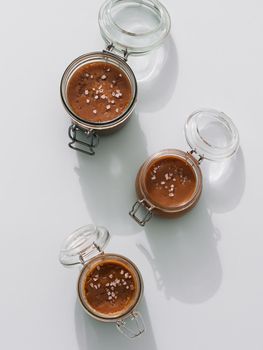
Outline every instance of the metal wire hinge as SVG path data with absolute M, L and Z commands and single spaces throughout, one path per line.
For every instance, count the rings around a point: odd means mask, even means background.
M 129 213 L 129 214 L 139 225 L 144 226 L 151 218 L 153 214 L 152 211 L 155 208 L 151 206 L 149 207 L 144 199 L 143 199 L 141 200 L 136 201 L 132 208 L 132 209 Z M 142 209 L 146 211 L 146 214 L 141 218 L 140 218 L 135 214 L 141 209 Z
M 133 311 L 129 316 L 124 319 L 117 321 L 116 324 L 117 328 L 122 334 L 131 339 L 135 338 L 141 335 L 145 330 L 145 326 L 142 317 L 139 312 L 135 311 Z
M 93 252 L 91 251 L 84 252 L 86 251 L 82 252 L 79 255 L 79 259 L 81 264 L 84 265 L 86 263 L 87 259 L 86 258 Z M 97 249 L 98 252 L 103 254 L 103 252 L 99 246 L 95 243 L 95 240 L 93 243 L 94 248 Z
M 116 49 L 115 48 L 113 43 L 109 43 L 104 51 L 109 52 L 113 52 L 114 48 L 116 51 L 120 51 Z M 125 50 L 121 50 L 121 51 L 123 54 L 123 58 L 126 62 L 127 61 L 129 54 L 128 50 L 126 48 Z
M 68 134 L 71 140 L 72 141 L 68 144 L 70 148 L 71 148 L 77 151 L 90 155 L 94 155 L 95 153 L 94 148 L 98 146 L 99 142 L 99 137 L 97 133 L 93 130 L 89 130 L 87 131 L 82 129 L 78 127 L 74 124 L 73 124 L 69 127 L 68 132 Z M 78 133 L 84 135 L 86 139 L 84 141 L 84 138 L 80 139 L 78 137 Z
M 204 158 L 204 155 L 201 155 L 197 153 L 196 149 L 192 149 L 189 153 L 192 155 L 194 155 L 194 154 L 198 156 L 197 162 L 199 163 L 197 164 L 201 164 L 201 163 Z

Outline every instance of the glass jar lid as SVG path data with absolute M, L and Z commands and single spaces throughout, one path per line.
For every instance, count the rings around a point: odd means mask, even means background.
M 90 224 L 80 228 L 76 230 L 72 233 L 68 235 L 64 241 L 60 251 L 59 259 L 62 264 L 66 266 L 71 266 L 79 264 L 83 264 L 89 260 L 91 254 L 94 253 L 102 252 L 108 243 L 110 238 L 110 234 L 106 228 L 93 225 L 94 224 Z
M 171 24 L 170 17 L 165 7 L 157 0 L 106 0 L 102 6 L 99 13 L 99 24 L 102 36 L 108 45 L 112 44 L 117 51 L 123 52 L 127 52 L 130 54 L 142 54 L 147 52 L 160 45 L 169 33 Z
M 185 133 L 186 139 L 190 147 L 201 157 L 209 160 L 218 161 L 228 158 L 235 154 L 239 146 L 239 136 L 238 131 L 232 120 L 224 113 L 211 109 L 206 109 L 197 111 L 190 115 L 185 125 Z

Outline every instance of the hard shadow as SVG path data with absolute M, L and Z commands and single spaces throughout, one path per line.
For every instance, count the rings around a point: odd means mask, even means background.
M 130 208 L 131 197 L 135 203 L 136 197 L 134 190 L 134 181 L 138 167 L 148 157 L 146 139 L 144 134 L 140 126 L 137 114 L 134 114 L 128 124 L 123 128 L 117 132 L 111 135 L 102 137 L 95 156 L 91 157 L 78 152 L 77 155 L 79 165 L 75 169 L 80 181 L 82 193 L 93 222 L 101 225 L 105 225 L 115 234 L 125 235 L 137 233 L 141 231 L 140 227 L 136 227 L 127 217 L 127 213 Z M 162 47 L 145 56 L 131 58 L 140 66 L 139 60 L 142 60 L 148 64 L 139 72 L 135 69 L 135 73 L 139 81 L 139 93 L 138 97 L 139 103 L 136 110 L 140 110 L 155 111 L 161 108 L 167 101 L 175 87 L 177 72 L 177 56 L 175 46 L 172 38 L 170 35 Z M 163 88 L 168 85 L 169 94 Z
M 204 200 L 201 200 L 192 212 L 180 218 L 173 220 L 154 218 L 147 226 L 145 230 L 148 238 L 151 249 L 151 254 L 141 246 L 140 247 L 152 265 L 158 288 L 163 290 L 167 298 L 175 298 L 186 303 L 200 303 L 205 301 L 212 297 L 219 288 L 222 278 L 222 269 L 217 249 L 217 243 L 220 237 L 220 232 L 213 225 L 210 214 L 204 204 Z
M 130 57 L 128 61 L 135 73 L 138 83 L 139 92 L 138 99 L 138 110 L 140 111 L 149 113 L 158 111 L 166 105 L 172 96 L 175 88 L 178 74 L 178 57 L 176 47 L 173 39 L 170 34 L 162 46 L 143 56 Z
M 212 221 L 212 215 L 216 212 L 222 213 L 234 209 L 240 201 L 245 187 L 245 167 L 241 148 L 236 156 L 224 165 L 220 163 L 214 164 L 203 170 L 204 182 L 204 187 L 208 186 L 202 195 L 198 204 L 191 212 L 180 218 L 171 220 L 154 217 L 147 225 L 145 229 L 148 240 L 151 248 L 151 252 L 141 245 L 139 247 L 148 259 L 152 266 L 158 288 L 162 289 L 168 298 L 174 298 L 186 303 L 201 303 L 211 298 L 216 293 L 220 286 L 222 279 L 222 269 L 217 247 L 221 235 L 218 229 L 214 225 Z M 216 191 L 215 195 L 208 195 L 211 191 Z M 216 193 L 221 195 L 217 197 Z
M 136 199 L 134 191 L 134 181 L 138 167 L 147 158 L 146 141 L 145 136 L 141 129 L 137 115 L 133 115 L 128 124 L 119 131 L 112 135 L 101 137 L 100 143 L 93 157 L 77 152 L 78 165 L 75 169 L 78 176 L 83 196 L 87 206 L 88 211 L 92 219 L 95 224 L 104 225 L 114 234 L 119 235 L 127 235 L 136 233 L 140 231 L 140 227 L 136 227 L 127 217 L 131 198 Z
M 204 177 L 204 199 L 211 211 L 215 213 L 223 213 L 228 212 L 236 208 L 242 197 L 244 192 L 246 179 L 245 172 L 245 163 L 242 149 L 240 147 L 236 155 L 236 156 L 224 162 L 217 163 L 215 162 L 205 162 L 203 169 Z
M 78 300 L 76 301 L 75 310 L 75 328 L 78 344 L 80 350 L 87 350 L 91 349 L 102 350 L 108 349 L 109 350 L 124 349 L 128 350 L 133 349 L 143 350 L 148 349 L 155 350 L 157 349 L 153 332 L 146 303 L 143 298 L 138 308 L 138 310 L 143 317 L 146 331 L 138 338 L 131 340 L 127 338 L 118 331 L 114 323 L 106 323 L 95 320 L 85 313 Z

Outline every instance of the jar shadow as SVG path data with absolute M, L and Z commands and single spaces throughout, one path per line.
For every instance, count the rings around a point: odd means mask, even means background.
M 211 298 L 217 292 L 222 280 L 222 269 L 217 249 L 217 243 L 220 238 L 220 233 L 218 229 L 213 226 L 211 216 L 202 199 L 191 212 L 184 216 L 175 220 L 168 220 L 156 218 L 148 224 L 145 230 L 152 252 L 147 251 L 143 246 L 139 246 L 140 250 L 145 254 L 152 266 L 158 288 L 163 291 L 168 299 L 173 298 L 186 303 L 201 303 Z
M 223 213 L 228 212 L 236 208 L 240 201 L 244 193 L 246 180 L 245 169 L 245 164 L 243 152 L 240 146 L 236 156 L 224 162 L 217 164 L 213 162 L 205 162 L 203 170 L 204 170 L 204 197 L 207 204 L 211 211 L 217 213 Z
M 178 73 L 178 57 L 176 47 L 173 39 L 170 34 L 162 46 L 143 56 L 130 57 L 128 61 L 134 71 L 138 84 L 139 93 L 138 102 L 138 107 L 141 112 L 147 112 L 149 113 L 158 111 L 164 107 L 171 98 L 175 89 Z
M 99 350 L 103 350 L 107 349 L 109 350 L 124 349 L 129 350 L 134 348 L 143 350 L 148 349 L 155 350 L 157 349 L 146 303 L 143 298 L 137 310 L 141 313 L 144 320 L 146 332 L 139 337 L 131 341 L 118 331 L 114 323 L 106 323 L 95 320 L 85 313 L 78 300 L 76 300 L 75 309 L 75 327 L 76 335 L 79 347 L 80 350 L 94 349 Z
M 133 179 L 135 178 L 137 169 L 147 156 L 146 143 L 146 138 L 139 124 L 138 115 L 134 114 L 128 124 L 119 131 L 112 135 L 101 137 L 101 141 L 93 157 L 77 152 L 78 166 L 74 169 L 79 178 L 82 194 L 91 218 L 94 223 L 108 227 L 110 231 L 115 234 L 126 235 L 133 234 L 141 231 L 140 227 L 136 227 L 127 217 L 127 213 L 130 205 L 130 197 L 136 202 L 136 197 L 133 187 Z
M 222 268 L 218 252 L 217 245 L 221 235 L 218 229 L 212 223 L 212 213 L 223 213 L 234 209 L 241 200 L 245 187 L 245 167 L 243 153 L 240 147 L 236 156 L 227 162 L 202 164 L 202 169 L 204 180 L 204 191 L 198 204 L 191 212 L 180 218 L 173 220 L 167 220 L 155 217 L 147 225 L 145 230 L 151 249 L 151 254 L 143 245 L 138 246 L 148 259 L 152 266 L 158 288 L 164 291 L 167 298 L 173 298 L 186 303 L 202 303 L 213 297 L 219 288 L 222 280 Z

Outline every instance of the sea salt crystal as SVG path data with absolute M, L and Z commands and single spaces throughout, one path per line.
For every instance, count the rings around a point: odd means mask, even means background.
M 89 93 L 88 89 L 87 91 L 86 89 L 84 92 L 85 95 L 88 95 Z
M 93 111 L 94 114 L 97 114 L 97 110 L 95 108 Z
M 107 76 L 105 74 L 101 76 L 102 81 L 103 80 L 106 80 Z

